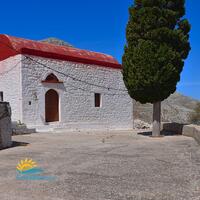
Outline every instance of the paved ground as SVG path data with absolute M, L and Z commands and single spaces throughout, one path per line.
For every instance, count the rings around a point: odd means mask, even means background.
M 24 136 L 16 136 L 12 138 L 16 141 L 29 143 L 29 146 L 20 146 L 0 151 L 0 200 L 62 200 L 151 200 L 200 200 L 200 147 L 193 139 L 182 136 L 169 136 L 157 139 L 144 136 L 131 132 L 119 132 L 117 133 L 72 133 L 36 134 Z M 27 157 L 31 158 L 37 162 L 39 166 L 45 170 L 45 175 L 57 177 L 52 181 L 37 180 L 34 181 L 16 180 L 16 173 L 15 168 L 18 161 Z

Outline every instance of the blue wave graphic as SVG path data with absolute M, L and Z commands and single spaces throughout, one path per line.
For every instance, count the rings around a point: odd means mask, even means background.
M 45 171 L 43 169 L 39 168 L 34 168 L 24 171 L 20 172 L 22 171 L 17 170 L 19 174 L 20 173 L 22 175 L 24 175 L 29 174 L 27 175 L 33 174 L 37 174 L 42 173 Z
M 38 168 L 37 167 L 24 171 L 22 171 L 22 172 L 18 170 L 15 171 L 17 171 L 16 178 L 18 180 L 45 180 L 52 181 L 56 179 L 56 177 L 54 176 L 44 176 L 40 174 L 44 172 L 45 171 L 41 168 Z
M 43 180 L 52 181 L 56 180 L 56 177 L 54 176 L 45 176 L 35 175 L 31 175 L 25 174 L 27 175 L 21 175 L 23 176 L 17 175 L 16 178 L 18 180 Z

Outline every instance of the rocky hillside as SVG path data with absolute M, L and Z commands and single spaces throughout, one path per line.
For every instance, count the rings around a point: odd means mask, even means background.
M 47 38 L 39 41 L 41 42 L 53 44 L 61 46 L 65 46 L 72 47 L 72 45 L 64 41 L 57 38 L 52 37 L 48 37 L 50 38 Z
M 184 96 L 178 93 L 174 93 L 174 94 L 169 97 L 169 98 L 162 102 L 162 121 L 167 122 L 190 123 L 189 122 L 189 115 L 193 112 L 195 107 L 196 107 L 198 101 L 186 96 Z M 134 101 L 134 118 L 137 119 L 150 123 L 152 122 L 152 111 L 153 107 L 152 104 L 145 104 L 143 105 L 139 103 Z

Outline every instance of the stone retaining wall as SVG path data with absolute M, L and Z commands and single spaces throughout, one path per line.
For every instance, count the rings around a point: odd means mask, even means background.
M 12 132 L 11 123 L 11 111 L 10 106 L 8 102 L 0 102 L 0 149 L 6 148 L 11 146 L 12 145 L 11 136 Z
M 192 137 L 200 144 L 200 126 L 194 125 L 188 125 L 176 123 L 163 123 L 162 126 L 162 130 L 172 132 L 177 134 L 181 134 L 185 136 Z
M 185 125 L 186 124 L 172 123 L 162 123 L 161 130 L 177 134 L 180 134 L 181 136 L 183 129 L 183 128 Z
M 200 126 L 194 125 L 186 125 L 188 126 L 184 126 L 183 129 L 183 135 L 187 136 L 192 137 L 200 144 Z

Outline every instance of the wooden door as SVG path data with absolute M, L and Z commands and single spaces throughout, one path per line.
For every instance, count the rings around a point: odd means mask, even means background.
M 46 122 L 52 122 L 59 121 L 59 98 L 58 94 L 55 90 L 51 89 L 47 91 L 45 95 L 45 112 Z

